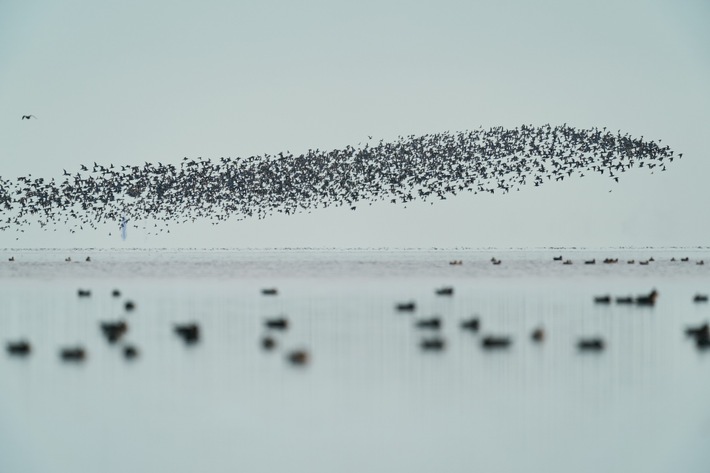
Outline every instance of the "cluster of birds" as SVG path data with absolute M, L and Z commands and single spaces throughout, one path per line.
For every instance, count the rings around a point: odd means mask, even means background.
M 130 342 L 126 342 L 122 339 L 128 331 L 129 326 L 125 319 L 121 319 L 114 321 L 103 321 L 99 323 L 99 329 L 110 345 L 116 344 L 121 340 L 121 351 L 127 360 L 131 360 L 137 358 L 140 352 L 136 346 Z M 66 362 L 82 362 L 88 358 L 88 351 L 84 346 L 79 344 L 60 347 L 58 354 L 60 359 Z M 26 339 L 8 341 L 6 347 L 8 354 L 15 356 L 29 356 L 32 351 L 32 343 Z M 136 308 L 136 302 L 127 299 L 123 301 L 123 308 L 126 313 L 133 312 Z M 91 289 L 79 288 L 77 291 L 77 295 L 80 299 L 93 297 Z M 120 298 L 121 294 L 120 290 L 114 289 L 111 293 L 113 298 Z
M 646 266 L 656 261 L 652 256 L 649 259 L 636 261 L 635 259 L 631 259 L 626 261 L 627 264 L 637 264 Z M 615 264 L 619 263 L 619 258 L 606 258 L 601 262 L 604 264 Z M 691 260 L 687 257 L 681 258 L 679 260 L 674 257 L 670 258 L 670 262 L 688 262 Z M 592 259 L 583 261 L 585 265 L 593 265 L 597 263 L 596 257 Z M 695 261 L 696 265 L 704 266 L 704 261 L 703 259 Z M 570 259 L 564 260 L 563 264 L 568 265 L 573 263 Z M 563 257 L 554 257 L 554 260 L 561 261 Z
M 448 132 L 402 137 L 393 142 L 366 143 L 328 151 L 313 148 L 302 154 L 283 153 L 217 160 L 184 158 L 179 164 L 108 165 L 81 166 L 80 172 L 65 172 L 61 178 L 22 176 L 14 180 L 0 178 L 1 230 L 24 231 L 25 225 L 38 224 L 45 229 L 63 223 L 73 232 L 103 225 L 130 222 L 135 228 L 142 221 L 147 233 L 169 232 L 169 225 L 203 219 L 216 223 L 228 219 L 264 218 L 275 213 L 291 214 L 331 206 L 347 206 L 354 211 L 358 204 L 382 201 L 405 205 L 414 200 L 443 199 L 464 192 L 491 194 L 515 191 L 526 185 L 539 186 L 546 182 L 597 173 L 618 182 L 620 174 L 634 167 L 663 171 L 677 157 L 669 146 L 601 128 L 579 129 L 566 125 L 523 126 L 511 129 L 499 127 L 454 133 Z
M 120 346 L 123 357 L 127 360 L 133 360 L 139 357 L 140 351 L 136 345 L 125 340 L 130 326 L 125 317 L 117 320 L 106 320 L 99 323 L 100 332 L 109 344 Z M 264 322 L 264 327 L 271 333 L 262 338 L 260 344 L 264 350 L 271 351 L 278 347 L 278 343 L 273 333 L 279 331 L 286 331 L 289 327 L 289 320 L 283 316 L 274 318 L 267 318 Z M 187 345 L 193 345 L 201 341 L 201 331 L 199 323 L 193 321 L 185 323 L 175 323 L 172 328 L 174 334 Z M 88 350 L 82 345 L 67 345 L 59 348 L 58 355 L 60 360 L 72 363 L 85 361 L 88 357 Z M 32 345 L 30 341 L 25 339 L 7 341 L 6 346 L 7 353 L 12 356 L 21 357 L 28 357 L 32 352 Z M 290 364 L 300 366 L 308 364 L 310 360 L 310 352 L 305 349 L 300 348 L 287 351 L 286 359 Z M 125 300 L 122 305 L 126 315 L 136 310 L 136 303 L 131 300 Z M 78 298 L 92 298 L 92 290 L 83 288 L 78 288 L 77 293 Z M 278 295 L 278 290 L 274 288 L 264 288 L 261 293 L 266 296 Z M 114 289 L 111 294 L 115 298 L 121 298 L 120 290 Z
M 486 350 L 495 350 L 506 349 L 512 345 L 513 341 L 512 336 L 490 333 L 482 337 L 480 341 L 481 347 Z M 607 343 L 601 336 L 590 336 L 578 339 L 576 345 L 580 351 L 603 351 Z M 443 351 L 446 346 L 446 339 L 438 335 L 421 338 L 420 346 L 423 351 Z M 415 321 L 415 328 L 422 330 L 438 332 L 443 326 L 443 321 L 440 315 L 428 318 L 422 318 Z M 639 306 L 654 306 L 658 297 L 658 293 L 654 288 L 649 294 L 639 295 L 635 298 L 631 297 L 629 303 Z M 476 315 L 462 320 L 459 325 L 462 330 L 476 333 L 480 331 L 482 323 L 480 317 Z M 530 333 L 530 339 L 537 344 L 544 342 L 546 335 L 546 329 L 541 325 L 537 325 Z M 411 313 L 416 311 L 416 301 L 407 301 L 395 304 L 396 312 Z M 438 296 L 452 296 L 454 292 L 454 287 L 441 287 L 434 292 Z M 689 332 L 705 334 L 708 330 L 707 324 L 698 328 L 688 329 Z M 599 296 L 594 299 L 596 303 L 609 303 L 611 296 Z M 695 295 L 694 302 L 707 302 L 707 296 Z M 705 345 L 697 344 L 701 348 L 710 347 L 710 341 Z
M 553 261 L 560 261 L 564 265 L 572 265 L 573 261 L 570 259 L 564 259 L 561 255 L 553 257 Z M 606 258 L 601 262 L 604 264 L 615 264 L 619 263 L 619 258 Z M 652 257 L 645 260 L 639 260 L 638 265 L 648 265 L 656 260 Z M 672 257 L 669 262 L 688 262 L 690 261 L 689 257 L 685 257 L 678 259 Z M 457 266 L 463 265 L 463 260 L 451 260 L 448 265 Z M 582 261 L 586 265 L 595 265 L 597 262 L 597 258 L 592 258 L 594 259 Z M 492 257 L 490 261 L 494 265 L 498 265 L 502 264 L 502 260 Z M 695 261 L 695 265 L 702 266 L 705 264 L 703 259 Z M 627 264 L 633 264 L 638 263 L 634 258 L 626 261 Z
M 138 357 L 140 352 L 136 346 L 123 340 L 129 329 L 129 324 L 125 317 L 117 320 L 101 321 L 98 328 L 109 344 L 114 345 L 120 342 L 124 359 L 132 360 Z M 420 318 L 414 321 L 414 328 L 428 334 L 420 339 L 420 348 L 424 351 L 442 351 L 447 347 L 446 339 L 439 334 L 444 324 L 442 317 L 435 315 L 430 317 Z M 285 316 L 264 319 L 264 328 L 268 333 L 261 338 L 259 344 L 264 351 L 275 351 L 280 344 L 276 334 L 286 332 L 291 325 L 291 321 Z M 195 321 L 186 323 L 175 323 L 172 328 L 175 335 L 187 345 L 197 344 L 201 338 L 200 325 Z M 698 349 L 703 350 L 710 348 L 710 326 L 706 322 L 700 325 L 686 328 L 684 333 L 694 340 Z M 614 298 L 617 304 L 628 304 L 643 307 L 654 307 L 660 293 L 654 288 L 650 293 L 634 296 L 622 296 Z M 508 335 L 490 333 L 481 337 L 480 344 L 484 350 L 500 350 L 508 348 L 513 344 L 513 338 Z M 60 359 L 67 362 L 82 362 L 89 356 L 87 350 L 81 345 L 60 347 L 59 354 Z M 606 341 L 601 336 L 591 336 L 578 339 L 576 343 L 577 350 L 584 352 L 599 352 L 605 350 Z M 29 356 L 33 347 L 27 339 L 6 342 L 7 353 L 13 356 Z M 311 359 L 310 350 L 300 348 L 287 351 L 284 358 L 291 364 L 299 366 L 308 364 Z M 461 330 L 478 334 L 482 327 L 481 316 L 475 315 L 460 321 Z M 530 338 L 533 343 L 540 344 L 546 340 L 546 330 L 541 324 L 530 332 Z M 395 303 L 394 310 L 399 313 L 415 313 L 417 309 L 416 301 Z M 454 296 L 454 287 L 446 286 L 435 290 L 435 296 L 450 297 Z M 613 299 L 609 294 L 594 297 L 595 304 L 610 304 Z M 132 313 L 136 308 L 136 304 L 131 300 L 124 300 L 123 307 L 126 313 Z M 261 290 L 262 296 L 278 296 L 278 288 L 265 288 Z M 696 294 L 692 301 L 696 303 L 708 303 L 708 294 Z M 78 298 L 87 298 L 92 296 L 91 290 L 80 288 L 77 292 Z M 115 288 L 111 293 L 114 298 L 121 298 L 121 292 Z

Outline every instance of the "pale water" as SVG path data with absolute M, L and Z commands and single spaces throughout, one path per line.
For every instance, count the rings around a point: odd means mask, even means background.
M 710 249 L 574 250 L 500 251 L 346 250 L 134 251 L 50 250 L 0 251 L 0 343 L 26 337 L 34 347 L 29 358 L 0 355 L 0 472 L 272 472 L 276 471 L 309 472 L 706 472 L 710 471 L 710 351 L 702 353 L 684 336 L 684 327 L 710 320 L 710 305 L 692 303 L 694 294 L 710 292 Z M 124 339 L 140 348 L 141 356 L 132 362 L 122 359 L 120 345 L 109 345 L 99 331 L 99 321 L 125 318 L 131 326 Z M 417 318 L 441 315 L 446 348 L 443 352 L 423 352 L 418 343 L 430 334 L 414 327 Z M 638 295 L 654 289 L 661 293 L 655 308 L 593 304 L 594 295 Z M 265 318 L 284 314 L 292 324 L 286 332 L 274 334 L 279 346 L 270 353 L 259 347 Z M 199 321 L 203 339 L 188 347 L 172 332 L 173 323 Z M 481 336 L 491 333 L 512 335 L 514 344 L 507 350 L 489 353 L 480 347 Z M 601 353 L 579 353 L 575 346 L 579 336 L 603 335 L 608 347 Z M 60 361 L 59 347 L 79 343 L 87 348 L 88 358 L 78 365 Z M 311 353 L 311 364 L 297 368 L 285 360 L 286 351 L 303 347 Z M 478 314 L 482 325 L 480 334 L 460 330 L 460 320 Z M 395 303 L 413 300 L 419 305 L 413 314 L 395 312 Z M 529 332 L 542 324 L 548 336 L 543 344 L 532 343 Z M 434 290 L 447 284 L 455 288 L 453 297 L 436 296 Z M 627 259 L 643 260 L 656 259 L 647 266 L 625 264 Z M 567 266 L 551 259 L 560 253 L 575 263 Z M 126 314 L 122 303 L 135 300 L 137 310 Z M 278 296 L 261 295 L 264 287 L 278 287 Z M 76 297 L 79 287 L 92 290 L 91 298 Z M 619 264 L 600 264 L 604 257 L 619 257 Z M 110 296 L 114 287 L 123 291 L 120 299 Z M 493 255 L 504 262 L 496 267 L 489 262 Z M 689 262 L 669 261 L 688 256 Z M 597 265 L 582 264 L 595 257 Z

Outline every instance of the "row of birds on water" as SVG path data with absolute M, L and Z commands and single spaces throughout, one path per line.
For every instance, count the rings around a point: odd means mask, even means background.
M 568 259 L 563 260 L 562 256 L 557 257 L 553 257 L 553 261 L 562 261 L 562 264 L 567 265 L 573 264 L 572 260 Z M 601 262 L 604 264 L 617 264 L 620 260 L 617 258 L 606 258 Z M 645 260 L 639 260 L 637 264 L 646 265 L 656 261 L 653 257 L 651 257 Z M 684 257 L 677 259 L 673 257 L 668 261 L 673 262 L 688 262 L 690 261 L 689 257 Z M 463 260 L 450 260 L 448 265 L 457 266 L 463 265 Z M 503 261 L 493 256 L 489 261 L 494 265 L 501 265 Z M 597 263 L 596 257 L 592 259 L 582 261 L 587 265 L 593 265 Z M 64 262 L 77 262 L 80 260 L 72 260 L 71 255 L 64 258 Z M 704 260 L 700 259 L 695 261 L 695 264 L 700 266 L 704 265 Z M 11 256 L 7 258 L 9 262 L 16 262 L 15 256 Z M 92 262 L 91 256 L 87 256 L 82 260 L 86 262 Z M 637 260 L 631 259 L 626 261 L 627 264 L 635 264 Z
M 631 264 L 648 265 L 656 261 L 653 257 L 644 260 L 640 260 L 630 259 L 626 261 L 627 264 Z M 619 258 L 606 258 L 600 262 L 606 264 L 615 264 L 619 263 Z M 554 257 L 553 260 L 558 261 L 562 261 L 562 264 L 568 265 L 572 264 L 572 261 L 568 259 L 563 260 L 562 256 Z M 673 257 L 668 261 L 673 262 L 690 262 L 689 257 L 685 257 L 678 259 Z M 597 263 L 596 258 L 589 260 L 584 260 L 584 264 L 589 265 L 593 265 Z M 704 265 L 704 260 L 700 260 L 695 261 L 695 265 Z
M 291 325 L 290 320 L 284 316 L 264 319 L 264 327 L 269 333 L 263 336 L 259 343 L 263 350 L 272 351 L 278 347 L 278 341 L 273 333 L 286 331 Z M 99 324 L 100 330 L 108 342 L 113 345 L 121 341 L 128 331 L 129 323 L 124 319 L 113 321 L 104 321 Z M 197 321 L 173 325 L 173 332 L 188 346 L 199 342 L 201 337 L 201 329 Z M 710 348 L 710 328 L 707 322 L 684 329 L 686 335 L 693 340 L 700 351 Z M 507 349 L 512 345 L 513 339 L 510 335 L 486 334 L 480 340 L 481 347 L 486 351 Z M 658 290 L 653 289 L 649 294 L 616 298 L 617 303 L 631 304 L 642 307 L 654 307 L 659 296 Z M 82 362 L 89 356 L 87 350 L 81 345 L 61 347 L 59 354 L 61 360 L 69 362 Z M 590 351 L 599 352 L 605 349 L 606 341 L 600 336 L 580 338 L 575 345 L 579 351 L 585 352 Z M 416 329 L 437 334 L 443 327 L 443 320 L 439 315 L 426 318 L 419 318 L 413 323 Z M 13 356 L 29 356 L 33 348 L 27 339 L 6 342 L 7 353 Z M 443 351 L 446 347 L 446 339 L 438 335 L 422 337 L 419 347 L 424 351 Z M 297 349 L 286 352 L 286 360 L 294 365 L 307 365 L 311 359 L 310 351 L 306 349 Z M 460 321 L 460 330 L 476 333 L 480 332 L 482 325 L 480 316 L 474 316 Z M 122 348 L 123 355 L 128 361 L 138 357 L 141 351 L 132 343 L 123 343 Z M 413 301 L 395 303 L 394 310 L 399 313 L 415 313 L 418 305 Z M 534 328 L 530 334 L 530 339 L 538 345 L 546 340 L 546 329 L 541 325 Z M 454 287 L 446 286 L 435 290 L 436 296 L 449 297 L 454 296 Z M 612 299 L 610 295 L 594 296 L 595 304 L 610 304 Z M 123 306 L 126 313 L 132 313 L 136 308 L 136 304 L 131 300 L 125 300 Z M 262 296 L 278 296 L 278 288 L 265 288 L 261 290 Z M 708 303 L 708 294 L 697 294 L 692 301 L 696 303 Z M 91 297 L 91 290 L 81 288 L 76 292 L 79 298 Z M 112 290 L 112 296 L 117 299 L 121 294 L 119 290 Z
M 185 157 L 179 164 L 147 163 L 143 165 L 82 165 L 77 173 L 65 171 L 61 177 L 34 177 L 30 174 L 13 180 L 0 178 L 0 230 L 23 232 L 27 225 L 37 224 L 45 230 L 61 225 L 74 232 L 109 224 L 123 228 L 126 223 L 150 233 L 169 232 L 170 224 L 206 219 L 215 224 L 228 219 L 263 218 L 276 213 L 289 214 L 311 211 L 319 207 L 345 206 L 355 211 L 357 206 L 381 201 L 404 205 L 414 200 L 444 199 L 463 192 L 478 194 L 509 193 L 527 185 L 539 186 L 547 182 L 596 174 L 618 181 L 621 174 L 633 168 L 645 168 L 652 172 L 665 171 L 667 164 L 680 157 L 669 146 L 601 128 L 578 129 L 568 125 L 547 126 L 524 125 L 510 129 L 498 127 L 453 133 L 447 132 L 401 137 L 392 142 L 367 143 L 331 150 L 310 149 L 300 154 L 285 152 L 238 158 L 202 159 Z
M 72 260 L 71 256 L 68 256 L 64 258 L 65 263 L 66 262 L 80 262 L 77 260 Z M 83 260 L 85 262 L 91 262 L 92 260 L 90 256 L 86 256 Z M 8 259 L 9 262 L 14 262 L 16 261 L 15 256 L 10 256 Z
M 553 261 L 560 261 L 564 265 L 572 265 L 573 261 L 570 259 L 564 259 L 561 255 L 553 257 Z M 619 263 L 619 258 L 606 258 L 600 261 L 604 264 L 615 264 Z M 657 261 L 652 257 L 644 260 L 638 260 L 638 264 L 643 265 L 648 265 L 651 263 Z M 689 257 L 684 257 L 677 259 L 673 257 L 668 261 L 673 262 L 688 262 L 690 261 Z M 463 265 L 463 260 L 450 260 L 448 265 L 457 266 Z M 494 265 L 501 265 L 503 261 L 493 256 L 489 261 Z M 593 265 L 597 264 L 597 258 L 582 261 L 586 265 Z M 705 264 L 703 259 L 695 260 L 695 264 L 701 266 Z M 637 263 L 636 259 L 630 259 L 625 262 L 628 264 L 635 264 Z

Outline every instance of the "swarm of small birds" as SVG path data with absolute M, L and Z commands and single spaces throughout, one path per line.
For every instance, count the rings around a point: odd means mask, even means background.
M 11 180 L 0 178 L 1 230 L 24 231 L 25 226 L 36 223 L 46 230 L 50 226 L 66 227 L 71 232 L 112 224 L 138 226 L 137 222 L 151 221 L 152 228 L 142 227 L 149 233 L 169 232 L 170 224 L 206 219 L 215 224 L 228 219 L 264 218 L 275 213 L 292 214 L 332 206 L 346 206 L 355 211 L 357 205 L 381 201 L 406 205 L 409 201 L 443 199 L 464 192 L 479 194 L 509 193 L 527 185 L 539 186 L 547 182 L 598 173 L 618 182 L 620 174 L 635 167 L 661 171 L 678 156 L 669 147 L 603 128 L 577 129 L 567 125 L 548 126 L 525 125 L 511 129 L 500 127 L 453 133 L 448 132 L 402 137 L 393 142 L 366 143 L 328 151 L 312 149 L 302 154 L 283 153 L 215 160 L 183 158 L 180 164 L 108 165 L 82 166 L 75 174 L 65 171 L 61 178 L 34 178 L 30 175 Z

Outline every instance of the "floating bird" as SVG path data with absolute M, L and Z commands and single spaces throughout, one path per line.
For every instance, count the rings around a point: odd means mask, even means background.
M 442 322 L 440 317 L 433 317 L 431 318 L 418 320 L 415 325 L 417 328 L 424 329 L 431 329 L 438 330 L 442 327 Z
M 596 338 L 583 338 L 578 341 L 577 346 L 580 351 L 601 351 L 605 348 L 605 344 L 602 338 L 594 337 Z
M 281 318 L 277 318 L 269 319 L 265 320 L 264 324 L 266 328 L 278 330 L 285 330 L 288 328 L 289 324 L 288 320 L 283 317 L 279 317 Z
M 28 356 L 31 352 L 31 344 L 26 340 L 21 340 L 13 342 L 8 342 L 6 346 L 7 351 L 10 355 L 21 356 Z
M 486 349 L 499 349 L 508 348 L 512 343 L 511 338 L 506 336 L 498 336 L 490 335 L 482 338 L 482 347 Z
M 310 361 L 310 356 L 307 350 L 294 350 L 288 353 L 286 356 L 287 359 L 291 364 L 300 366 L 308 364 Z
M 636 305 L 645 306 L 654 306 L 658 297 L 658 292 L 654 289 L 647 295 L 640 295 L 636 297 L 635 301 Z
M 710 325 L 706 322 L 701 325 L 693 327 L 688 327 L 685 331 L 686 335 L 695 338 L 706 338 L 710 337 Z
M 265 288 L 261 290 L 261 293 L 264 295 L 277 295 L 278 293 L 278 292 L 277 288 Z
M 121 320 L 120 321 L 108 322 L 102 322 L 99 327 L 109 343 L 115 343 L 128 331 L 128 325 L 125 321 Z
M 70 347 L 62 348 L 59 353 L 60 359 L 70 362 L 80 362 L 85 360 L 88 355 L 86 351 L 83 347 L 79 346 Z
M 274 349 L 276 346 L 276 341 L 274 338 L 267 336 L 268 337 L 263 337 L 261 340 L 261 345 L 263 349 L 268 351 Z
M 425 351 L 441 351 L 445 349 L 446 343 L 445 339 L 438 337 L 433 338 L 426 338 L 421 341 L 420 344 L 421 349 Z
M 412 312 L 416 310 L 416 303 L 414 302 L 401 302 L 403 303 L 398 303 L 395 305 L 395 309 L 399 312 Z
M 544 341 L 545 337 L 545 330 L 541 327 L 537 327 L 532 331 L 531 335 L 531 339 L 535 342 L 541 343 L 540 342 Z
M 123 352 L 124 358 L 128 360 L 132 360 L 138 357 L 139 355 L 139 351 L 135 346 L 131 345 L 125 345 L 123 348 Z
M 453 287 L 443 287 L 441 288 L 440 288 L 435 291 L 436 295 L 446 296 L 450 296 L 453 295 L 454 291 Z
M 200 338 L 200 330 L 199 326 L 195 323 L 188 323 L 186 324 L 176 324 L 174 327 L 174 331 L 177 335 L 181 337 L 186 344 L 193 344 L 198 342 Z
M 480 321 L 478 317 L 471 317 L 473 318 L 466 319 L 462 321 L 460 325 L 462 329 L 467 330 L 474 332 L 477 332 L 480 328 Z

